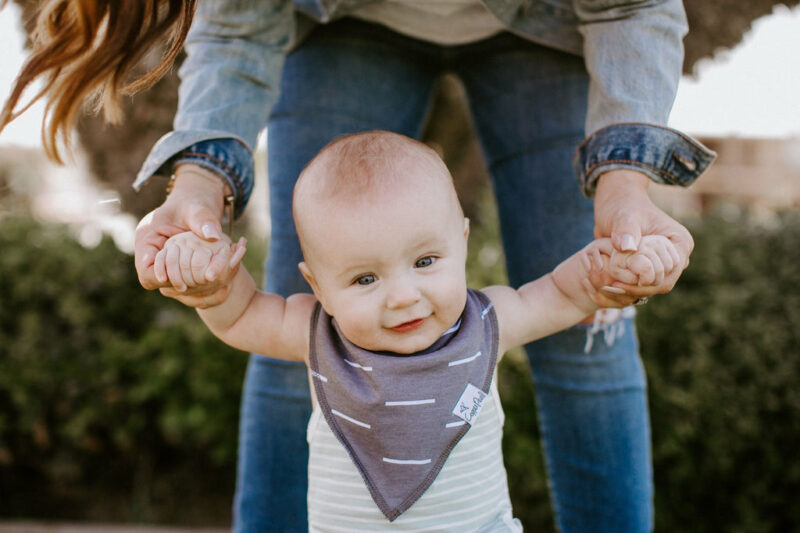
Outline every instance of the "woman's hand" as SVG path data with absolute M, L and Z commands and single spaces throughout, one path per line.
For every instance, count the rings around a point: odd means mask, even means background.
M 213 280 L 212 284 L 178 293 L 168 282 L 161 282 L 155 277 L 154 266 L 155 258 L 169 237 L 185 231 L 191 231 L 205 240 L 213 241 L 222 238 L 221 221 L 226 184 L 218 177 L 209 171 L 195 165 L 188 164 L 177 167 L 172 191 L 163 204 L 144 217 L 137 227 L 135 235 L 135 265 L 141 286 L 149 290 L 160 289 L 163 295 L 174 298 L 179 295 L 183 301 L 196 297 L 195 306 L 214 305 L 217 299 L 224 300 L 224 294 L 218 292 L 229 284 L 235 273 L 224 259 L 210 265 L 208 274 Z
M 659 283 L 633 285 L 618 281 L 600 289 L 597 297 L 611 306 L 618 306 L 622 303 L 629 301 L 631 296 L 641 298 L 669 292 L 674 286 L 683 270 L 687 267 L 694 243 L 689 231 L 652 203 L 647 192 L 649 178 L 635 171 L 621 169 L 608 172 L 599 177 L 594 203 L 596 237 L 610 237 L 615 248 L 621 252 L 638 250 L 642 235 L 660 235 L 669 239 L 677 252 L 678 263 L 674 269 Z

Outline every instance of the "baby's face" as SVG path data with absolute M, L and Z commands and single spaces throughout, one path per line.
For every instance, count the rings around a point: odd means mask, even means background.
M 407 191 L 395 191 L 361 203 L 357 208 L 343 205 L 321 207 L 315 218 L 318 222 L 304 241 L 307 262 L 301 267 L 327 313 L 333 316 L 345 337 L 363 349 L 408 354 L 428 348 L 458 320 L 464 308 L 466 297 L 465 267 L 467 246 L 468 222 L 461 212 L 454 193 L 449 195 L 444 184 L 438 183 L 430 187 L 408 187 Z

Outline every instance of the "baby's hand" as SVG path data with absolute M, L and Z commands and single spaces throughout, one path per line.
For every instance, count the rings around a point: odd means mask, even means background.
M 161 283 L 170 282 L 177 291 L 183 292 L 190 288 L 201 287 L 214 281 L 225 267 L 226 263 L 231 268 L 236 267 L 244 256 L 246 249 L 246 240 L 242 237 L 235 245 L 226 237 L 217 241 L 211 242 L 201 239 L 192 232 L 188 231 L 170 237 L 155 257 L 154 268 L 154 273 L 157 280 Z
M 614 248 L 609 263 L 609 273 L 617 281 L 642 287 L 648 286 L 657 288 L 664 283 L 665 276 L 670 275 L 679 264 L 680 259 L 677 250 L 668 238 L 658 235 L 648 235 L 642 237 L 637 252 L 620 252 Z M 668 291 L 669 287 L 664 287 L 664 292 Z
M 632 252 L 620 252 L 615 249 L 609 239 L 598 239 L 589 244 L 582 252 L 582 259 L 587 275 L 583 281 L 583 285 L 594 302 L 601 307 L 623 307 L 635 303 L 640 297 L 615 287 L 611 283 L 619 282 L 647 289 L 646 294 L 667 293 L 671 287 L 664 285 L 665 277 L 672 273 L 675 268 L 679 268 L 679 257 L 673 243 L 663 236 L 652 235 L 642 237 L 638 251 Z

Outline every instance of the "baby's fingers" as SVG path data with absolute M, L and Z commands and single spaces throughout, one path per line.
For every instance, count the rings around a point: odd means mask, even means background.
M 212 251 L 206 248 L 198 248 L 194 250 L 191 262 L 191 273 L 195 284 L 192 286 L 198 286 L 207 282 L 206 273 L 213 256 Z
M 246 251 L 246 240 L 243 236 L 236 244 L 227 245 L 215 252 L 205 273 L 205 280 L 210 282 L 215 281 L 222 275 L 226 276 L 236 268 L 240 262 Z
M 603 270 L 604 262 L 599 249 L 592 247 L 588 247 L 579 252 L 578 256 L 581 262 L 585 272 L 587 274 L 593 271 L 598 272 L 602 272 Z
M 639 283 L 639 278 L 637 274 L 629 269 L 627 262 L 628 259 L 627 254 L 622 254 L 615 252 L 612 256 L 609 262 L 609 274 L 615 280 L 626 284 L 635 285 Z
M 656 257 L 661 264 L 666 275 L 669 275 L 681 262 L 677 250 L 670 240 L 661 236 L 656 235 L 652 236 L 648 236 L 646 243 L 643 238 L 643 246 L 640 247 L 640 252 L 647 253 L 649 252 L 648 257 Z
M 667 270 L 671 272 L 676 269 L 681 270 L 686 267 L 676 247 L 669 239 L 665 248 L 666 253 L 672 260 L 672 268 Z
M 208 266 L 205 272 L 205 280 L 210 282 L 218 279 L 221 273 L 225 272 L 228 267 L 229 258 L 232 256 L 229 248 L 224 249 L 215 253 L 214 253 Z
M 180 274 L 184 284 L 190 287 L 196 286 L 193 275 L 192 269 L 193 257 L 195 252 L 192 248 L 188 248 L 181 251 L 178 262 L 179 264 Z
M 246 247 L 247 241 L 245 237 L 241 237 L 239 241 L 234 245 L 233 254 L 228 264 L 229 268 L 233 268 L 237 266 L 241 261 L 246 253 Z
M 628 265 L 631 271 L 635 272 L 639 277 L 639 286 L 657 285 L 663 282 L 664 276 L 664 268 L 662 263 L 658 256 L 651 250 L 645 250 L 636 253 L 628 259 Z
M 588 273 L 593 270 L 597 272 L 602 272 L 604 268 L 604 255 L 606 260 L 611 256 L 614 251 L 613 245 L 611 243 L 610 239 L 596 239 L 587 245 L 581 252 L 580 257 L 584 267 Z
M 677 266 L 678 262 L 675 258 L 670 252 L 669 248 L 664 247 L 664 248 L 658 247 L 655 252 L 662 265 L 666 276 L 673 271 L 676 266 Z M 674 247 L 669 247 L 672 248 L 674 251 Z
M 187 288 L 186 284 L 183 279 L 181 271 L 180 259 L 182 254 L 180 248 L 177 246 L 168 246 L 165 248 L 166 252 L 166 269 L 168 277 L 174 288 L 180 292 L 184 292 Z

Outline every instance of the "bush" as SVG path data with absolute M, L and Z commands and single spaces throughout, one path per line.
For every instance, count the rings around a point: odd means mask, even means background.
M 638 323 L 643 355 L 649 379 L 654 449 L 657 525 L 658 531 L 727 532 L 783 532 L 800 530 L 800 510 L 795 501 L 800 491 L 800 465 L 794 456 L 800 436 L 800 213 L 793 211 L 763 226 L 741 216 L 713 216 L 690 228 L 697 242 L 691 264 L 672 293 L 643 307 Z
M 246 361 L 244 355 L 224 346 L 208 333 L 193 311 L 139 287 L 131 257 L 119 252 L 107 238 L 96 249 L 85 249 L 72 240 L 64 227 L 37 224 L 28 219 L 4 217 L 0 224 L 0 382 L 0 517 L 97 518 L 125 521 L 152 520 L 178 521 L 210 519 L 206 509 L 225 521 L 232 491 L 239 393 Z M 181 505 L 208 499 L 209 505 Z M 225 505 L 214 504 L 223 495 Z

